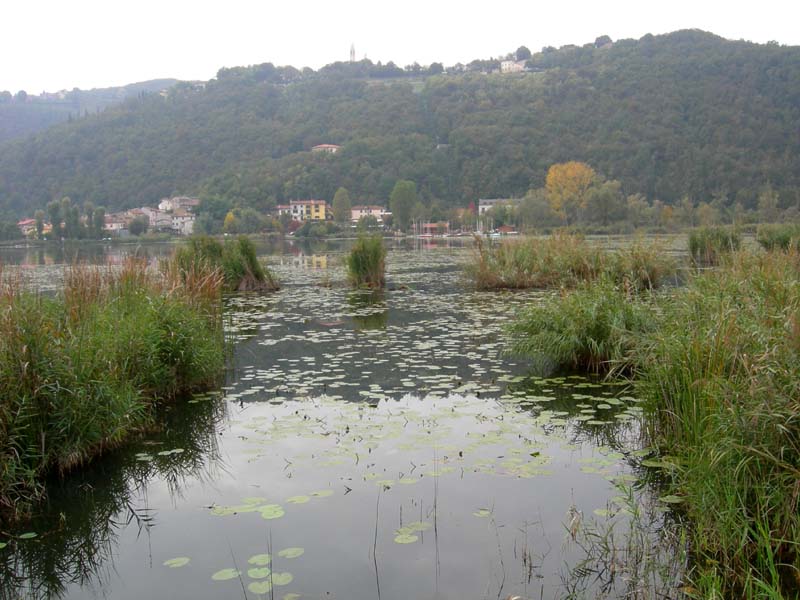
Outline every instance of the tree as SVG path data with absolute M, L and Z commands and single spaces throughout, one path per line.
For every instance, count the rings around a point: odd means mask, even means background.
M 143 234 L 147 232 L 149 225 L 149 218 L 145 215 L 134 217 L 129 224 L 129 231 L 131 235 L 138 236 Z
M 334 221 L 341 224 L 347 223 L 351 220 L 352 210 L 351 203 L 348 191 L 344 187 L 339 187 L 334 196 L 332 206 L 333 204 L 333 211 Z
M 621 183 L 617 181 L 606 181 L 601 184 L 592 186 L 587 192 L 584 207 L 584 211 L 587 221 L 600 224 L 606 226 L 613 222 L 624 220 L 626 216 L 626 204 L 621 189 Z
M 389 203 L 390 209 L 397 226 L 401 231 L 406 231 L 410 225 L 411 217 L 411 212 L 417 201 L 417 196 L 416 185 L 413 181 L 405 180 L 398 180 L 391 193 Z
M 430 75 L 437 75 L 443 73 L 444 69 L 443 64 L 439 62 L 433 62 L 429 67 L 428 71 Z
M 226 214 L 223 223 L 223 231 L 226 233 L 239 233 L 238 220 L 232 210 Z
M 53 200 L 48 203 L 46 208 L 48 213 L 51 225 L 51 235 L 57 240 L 61 235 L 61 222 L 62 220 L 61 205 L 57 200 Z
M 43 239 L 44 221 L 45 214 L 43 210 L 35 210 L 34 217 L 36 223 L 36 227 L 37 239 Z
M 548 200 L 553 210 L 560 215 L 566 224 L 574 224 L 577 219 L 578 211 L 585 202 L 586 193 L 596 178 L 596 172 L 587 164 L 575 161 L 551 165 L 546 177 L 546 188 Z
M 760 220 L 765 223 L 773 223 L 778 221 L 779 210 L 778 205 L 779 197 L 777 192 L 773 188 L 769 183 L 763 187 L 758 197 L 758 210 Z
M 93 219 L 93 235 L 95 239 L 100 239 L 103 237 L 105 229 L 105 207 L 97 207 L 94 212 Z
M 515 55 L 517 61 L 529 60 L 531 57 L 531 51 L 524 45 L 519 47 L 516 51 Z

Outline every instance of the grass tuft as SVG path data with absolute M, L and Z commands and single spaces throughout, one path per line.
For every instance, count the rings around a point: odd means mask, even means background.
M 197 236 L 189 239 L 186 245 L 178 249 L 175 257 L 176 269 L 187 273 L 201 265 L 205 269 L 219 269 L 223 275 L 225 288 L 229 291 L 253 291 L 258 290 L 273 291 L 279 288 L 278 282 L 271 272 L 258 261 L 254 244 L 249 238 L 242 236 L 234 240 L 227 240 L 223 243 L 207 236 Z
M 366 287 L 374 289 L 382 289 L 385 285 L 385 266 L 386 250 L 382 236 L 376 235 L 374 236 L 361 236 L 356 240 L 350 253 L 346 259 L 350 283 L 355 287 Z
M 734 227 L 728 227 L 718 226 L 698 228 L 691 230 L 688 235 L 688 241 L 689 253 L 695 264 L 703 266 L 713 266 L 719 264 L 723 256 L 739 250 L 741 246 L 741 233 Z

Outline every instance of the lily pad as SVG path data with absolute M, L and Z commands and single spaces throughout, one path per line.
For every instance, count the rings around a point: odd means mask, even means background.
M 259 566 L 265 566 L 270 564 L 271 560 L 271 554 L 259 554 L 251 556 L 248 560 L 248 564 Z
M 298 600 L 301 596 L 300 594 L 294 593 L 288 593 L 283 596 L 283 600 Z
M 310 501 L 310 496 L 302 495 L 298 495 L 290 497 L 286 500 L 288 503 L 297 504 L 302 504 L 306 503 Z
M 233 579 L 239 577 L 240 573 L 239 571 L 233 568 L 228 568 L 217 571 L 213 574 L 211 578 L 216 581 L 225 581 Z
M 278 556 L 285 558 L 295 558 L 300 556 L 304 554 L 304 548 L 298 547 L 291 547 L 282 550 L 278 552 Z
M 259 581 L 255 582 L 251 582 L 248 586 L 248 590 L 255 594 L 259 595 L 268 593 L 272 588 L 272 583 L 269 581 Z
M 179 568 L 189 564 L 191 558 L 185 557 L 177 557 L 175 558 L 169 559 L 163 562 L 163 565 L 172 568 Z
M 247 573 L 250 578 L 255 579 L 263 579 L 269 576 L 271 572 L 271 569 L 267 567 L 257 567 L 248 569 Z
M 34 532 L 27 532 L 18 536 L 20 540 L 21 539 L 23 540 L 32 539 L 38 537 L 38 534 Z
M 408 544 L 416 542 L 420 538 L 416 535 L 408 533 L 401 533 L 396 535 L 393 542 L 400 544 Z
M 312 493 L 309 495 L 316 497 L 328 497 L 333 495 L 335 491 L 331 490 L 321 490 L 319 491 L 310 492 Z
M 276 519 L 284 516 L 285 512 L 283 508 L 279 505 L 275 504 L 270 504 L 268 505 L 264 505 L 259 508 L 262 518 L 267 520 Z
M 292 574 L 288 572 L 283 572 L 279 573 L 273 573 L 272 577 L 272 581 L 273 585 L 278 585 L 280 586 L 287 585 L 292 582 L 294 578 Z
M 491 515 L 491 511 L 487 509 L 479 509 L 478 511 L 474 512 L 473 511 L 473 515 L 478 517 L 485 518 L 490 516 Z

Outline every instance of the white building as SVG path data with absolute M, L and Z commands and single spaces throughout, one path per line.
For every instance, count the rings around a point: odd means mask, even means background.
M 386 207 L 375 205 L 356 205 L 351 208 L 351 221 L 358 222 L 362 217 L 371 216 L 376 218 L 378 222 L 383 222 L 385 217 L 391 215 L 391 212 L 386 209 Z
M 172 229 L 182 235 L 191 235 L 193 232 L 195 221 L 195 215 L 183 209 L 177 209 L 179 210 L 174 210 L 171 216 L 172 224 Z
M 503 60 L 505 61 L 501 61 L 500 69 L 501 73 L 514 73 L 523 72 L 525 69 L 525 61 Z
M 341 146 L 334 144 L 319 144 L 311 148 L 311 152 L 316 153 L 323 153 L 334 154 L 338 152 L 341 148 Z
M 478 204 L 478 214 L 483 215 L 493 207 L 502 205 L 503 206 L 515 207 L 519 205 L 522 199 L 504 198 L 500 198 L 498 199 L 479 199 Z

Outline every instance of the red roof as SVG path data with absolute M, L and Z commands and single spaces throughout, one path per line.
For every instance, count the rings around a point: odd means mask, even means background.
M 334 144 L 320 144 L 312 147 L 312 151 L 314 149 L 337 149 L 341 148 L 341 146 Z
M 16 226 L 23 226 L 32 225 L 36 223 L 36 219 L 27 218 L 29 219 L 24 219 L 18 222 Z

